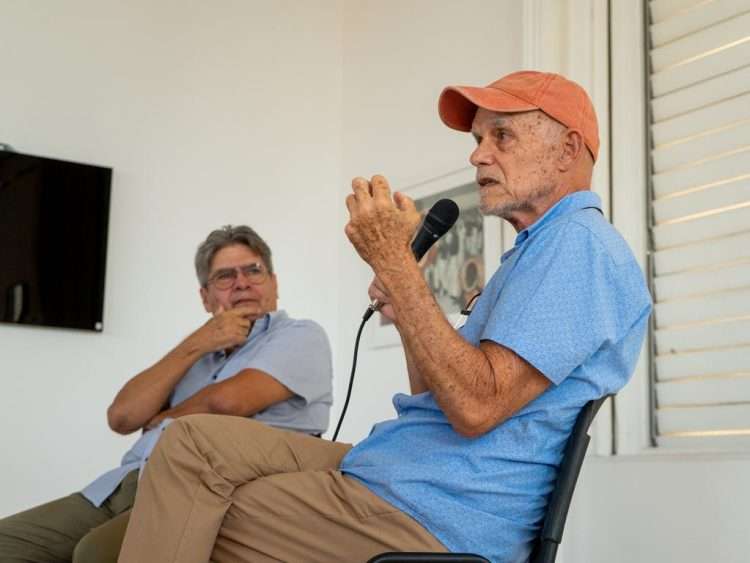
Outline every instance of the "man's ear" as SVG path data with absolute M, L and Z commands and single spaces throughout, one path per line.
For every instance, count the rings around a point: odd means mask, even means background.
M 570 170 L 580 157 L 583 151 L 586 150 L 584 140 L 582 135 L 577 129 L 567 129 L 562 137 L 562 150 L 559 162 L 559 169 L 564 172 Z
M 214 313 L 211 307 L 208 300 L 208 290 L 204 287 L 200 287 L 199 291 L 204 308 L 207 313 Z

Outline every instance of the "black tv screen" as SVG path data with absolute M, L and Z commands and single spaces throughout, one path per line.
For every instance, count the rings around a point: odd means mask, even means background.
M 93 330 L 102 331 L 107 238 L 112 169 L 5 151 L 0 152 L 0 321 L 8 323 Z

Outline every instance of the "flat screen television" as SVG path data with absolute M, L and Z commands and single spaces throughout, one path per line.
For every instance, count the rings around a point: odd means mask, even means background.
M 112 168 L 76 163 L 0 150 L 0 322 L 101 331 L 103 327 L 103 312 L 107 242 Z

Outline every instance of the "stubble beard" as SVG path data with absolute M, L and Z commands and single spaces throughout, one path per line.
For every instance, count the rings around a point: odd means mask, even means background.
M 555 187 L 551 185 L 546 185 L 538 188 L 526 196 L 521 200 L 503 202 L 493 205 L 483 200 L 480 191 L 480 212 L 484 215 L 498 216 L 502 219 L 510 221 L 518 212 L 533 212 L 536 208 L 536 204 L 541 200 L 545 199 L 555 191 Z

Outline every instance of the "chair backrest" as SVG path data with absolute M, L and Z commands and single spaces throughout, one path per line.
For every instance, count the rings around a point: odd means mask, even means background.
M 561 540 L 571 500 L 590 439 L 588 432 L 590 426 L 602 404 L 610 396 L 606 396 L 596 400 L 593 400 L 586 404 L 579 414 L 565 448 L 555 485 L 549 499 L 542 530 L 535 544 L 529 563 L 553 563 Z
M 590 439 L 588 431 L 591 424 L 601 406 L 610 396 L 606 396 L 599 399 L 591 401 L 585 405 L 579 414 L 565 448 L 553 491 L 550 495 L 542 528 L 533 549 L 528 563 L 554 563 L 563 532 L 571 500 Z M 472 554 L 451 554 L 401 553 L 391 552 L 378 555 L 370 559 L 367 563 L 436 563 L 440 562 L 465 563 L 487 563 L 486 558 Z

